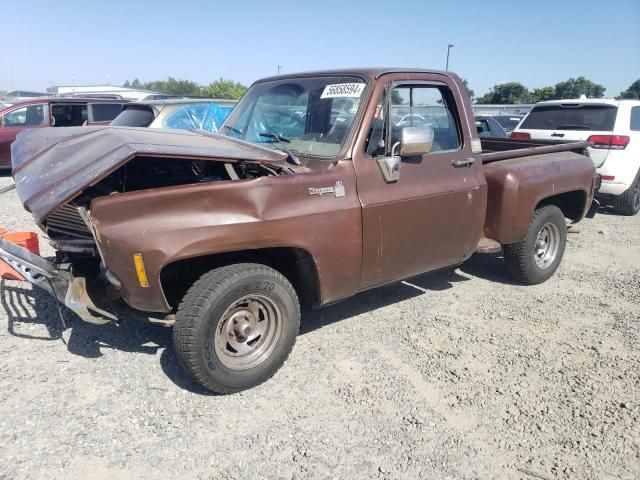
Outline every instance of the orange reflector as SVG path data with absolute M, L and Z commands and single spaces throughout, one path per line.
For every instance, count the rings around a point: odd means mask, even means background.
M 134 253 L 133 258 L 139 282 L 141 287 L 145 287 L 145 288 L 149 286 L 143 260 L 141 253 Z

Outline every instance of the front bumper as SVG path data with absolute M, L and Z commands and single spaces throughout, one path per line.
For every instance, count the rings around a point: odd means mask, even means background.
M 0 238 L 0 258 L 23 276 L 27 281 L 51 294 L 61 303 L 76 313 L 82 320 L 96 324 L 103 324 L 118 320 L 115 314 L 96 305 L 89 293 L 85 277 L 75 277 L 68 271 L 58 268 L 55 264 L 24 248 Z

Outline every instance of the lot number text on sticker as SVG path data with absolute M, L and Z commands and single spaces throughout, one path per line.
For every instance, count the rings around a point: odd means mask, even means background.
M 351 97 L 360 97 L 364 89 L 365 85 L 364 83 L 343 83 L 341 84 L 330 84 L 325 87 L 321 96 L 320 99 L 328 98 Z

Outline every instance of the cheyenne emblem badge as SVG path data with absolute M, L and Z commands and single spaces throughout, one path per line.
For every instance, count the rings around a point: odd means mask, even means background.
M 345 188 L 341 181 L 337 181 L 335 186 L 329 187 L 325 187 L 317 188 L 313 187 L 309 188 L 309 195 L 317 195 L 321 196 L 325 194 L 335 193 L 335 197 L 345 197 Z

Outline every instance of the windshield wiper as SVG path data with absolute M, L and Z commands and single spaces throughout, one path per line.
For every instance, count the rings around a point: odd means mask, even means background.
M 292 163 L 299 166 L 300 164 L 301 166 L 301 162 L 298 157 L 289 150 L 285 149 L 278 149 L 284 152 L 288 155 L 288 160 Z
M 230 130 L 238 134 L 242 135 L 243 133 L 242 131 L 229 125 L 223 125 L 219 128 L 223 129 L 222 128 Z
M 291 143 L 291 140 L 276 133 L 270 132 L 266 132 L 264 133 L 259 133 L 259 137 L 260 136 L 274 140 L 276 142 Z M 277 148 L 282 151 L 288 155 L 288 160 L 292 163 L 296 165 L 301 165 L 301 163 L 297 156 L 289 150 L 281 148 Z
M 270 132 L 267 132 L 263 133 L 259 133 L 259 136 L 267 138 L 274 140 L 278 142 L 291 143 L 290 139 L 287 138 L 280 135 L 276 133 Z

